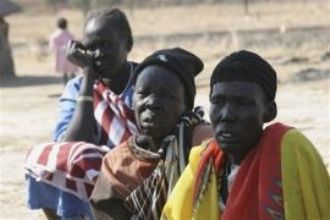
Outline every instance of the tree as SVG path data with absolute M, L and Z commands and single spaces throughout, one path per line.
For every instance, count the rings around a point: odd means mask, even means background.
M 246 15 L 249 14 L 249 0 L 244 0 L 244 10 Z
M 5 21 L 3 17 L 0 17 L 0 77 L 1 79 L 6 78 L 14 77 L 15 76 L 14 63 L 12 57 L 10 46 L 8 39 L 9 26 Z

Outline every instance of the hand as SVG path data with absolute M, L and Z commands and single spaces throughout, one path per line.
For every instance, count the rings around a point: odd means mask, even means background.
M 91 67 L 93 66 L 93 58 L 92 56 L 87 54 L 86 51 L 86 50 L 83 44 L 77 41 L 71 40 L 72 41 L 68 42 L 66 49 L 66 56 L 69 61 L 78 66 L 82 68 Z
M 157 150 L 157 149 L 154 145 L 153 141 L 151 137 L 146 135 L 139 135 L 135 137 L 135 141 L 138 146 L 144 149 L 150 150 L 156 152 Z

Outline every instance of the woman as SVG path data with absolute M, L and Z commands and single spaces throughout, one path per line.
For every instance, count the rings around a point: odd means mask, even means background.
M 76 66 L 71 63 L 67 60 L 66 55 L 65 48 L 69 41 L 74 39 L 74 37 L 68 29 L 68 21 L 64 18 L 59 18 L 57 21 L 57 28 L 51 35 L 49 41 L 49 48 L 54 55 L 54 68 L 56 73 L 62 75 L 64 86 L 65 86 L 68 80 L 74 77 L 76 72 L 78 70 Z
M 142 62 L 136 69 L 133 80 L 134 84 L 133 106 L 138 127 L 141 134 L 133 136 L 127 141 L 122 143 L 107 154 L 103 160 L 100 174 L 91 197 L 95 212 L 95 216 L 99 219 L 128 219 L 132 217 L 136 219 L 158 219 L 166 200 L 187 163 L 187 157 L 192 146 L 200 144 L 204 140 L 212 136 L 211 127 L 202 120 L 203 114 L 199 111 L 192 111 L 194 104 L 194 99 L 196 91 L 194 77 L 203 69 L 203 64 L 199 58 L 189 52 L 179 48 L 157 51 Z
M 298 129 L 279 122 L 271 123 L 276 117 L 277 113 L 276 101 L 277 79 L 276 70 L 262 57 L 252 52 L 243 50 L 232 53 L 218 63 L 212 74 L 210 82 L 210 118 L 215 134 L 212 140 L 193 149 L 189 157 L 189 163 L 177 183 L 163 210 L 162 219 L 173 220 L 191 219 L 196 220 L 234 220 L 238 219 L 247 220 L 264 220 L 279 219 L 294 220 L 298 219 L 303 220 L 330 219 L 330 180 L 324 162 L 314 146 Z
M 42 208 L 49 219 L 81 217 L 82 216 L 93 218 L 89 205 L 89 197 L 94 185 L 103 156 L 107 151 L 137 132 L 131 107 L 132 103 L 132 74 L 136 64 L 127 61 L 127 57 L 133 46 L 133 42 L 131 30 L 125 14 L 118 9 L 106 9 L 104 10 L 91 12 L 85 21 L 82 44 L 73 40 L 68 47 L 68 56 L 69 60 L 82 68 L 83 74 L 69 81 L 60 100 L 60 113 L 54 134 L 54 140 L 62 143 L 43 144 L 34 148 L 30 151 L 25 164 L 25 170 L 27 175 L 28 191 L 28 206 L 32 209 L 38 209 Z

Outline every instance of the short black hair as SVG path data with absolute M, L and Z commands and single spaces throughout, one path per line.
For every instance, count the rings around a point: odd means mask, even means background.
M 117 8 L 105 8 L 107 9 L 102 9 L 91 11 L 88 15 L 85 21 L 84 28 L 89 21 L 96 18 L 104 18 L 110 20 L 114 24 L 116 29 L 122 37 L 127 38 L 128 46 L 128 51 L 132 51 L 131 50 L 133 46 L 133 42 L 132 31 L 130 25 L 126 16 L 124 12 Z
M 213 72 L 210 79 L 211 92 L 212 94 L 212 88 L 215 83 L 225 81 L 247 81 L 255 83 L 261 86 L 267 97 L 267 100 L 274 101 L 275 99 L 277 87 L 277 74 L 271 65 L 263 58 L 257 54 L 253 52 L 244 50 L 234 52 L 227 56 L 218 63 Z
M 57 27 L 61 29 L 66 29 L 67 27 L 67 20 L 66 19 L 61 17 L 61 19 L 60 17 L 57 21 Z

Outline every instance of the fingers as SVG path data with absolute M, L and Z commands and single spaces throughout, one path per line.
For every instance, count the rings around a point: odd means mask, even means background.
M 81 67 L 85 67 L 92 64 L 92 58 L 88 55 L 85 52 L 85 48 L 83 44 L 77 41 L 72 41 L 69 41 L 66 48 L 66 53 L 67 59 L 76 65 Z

